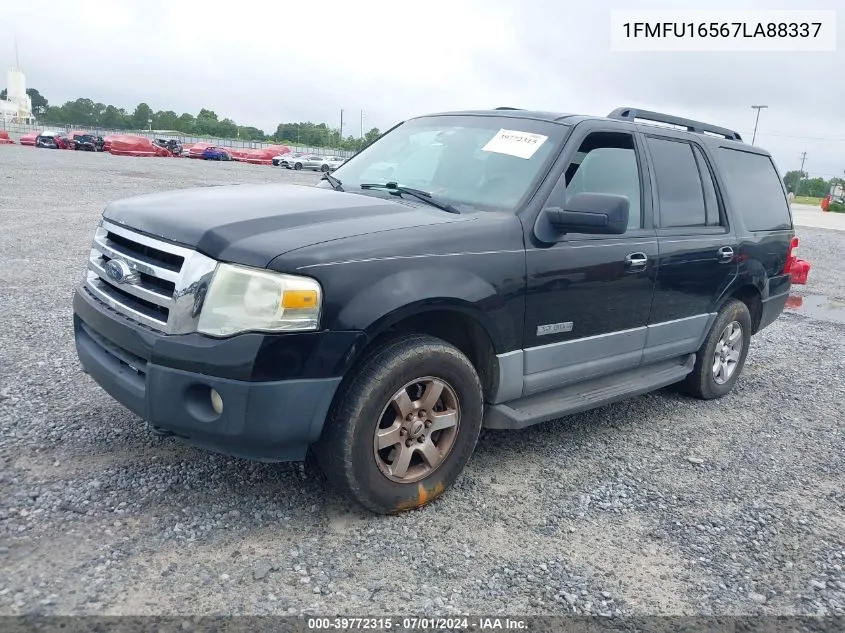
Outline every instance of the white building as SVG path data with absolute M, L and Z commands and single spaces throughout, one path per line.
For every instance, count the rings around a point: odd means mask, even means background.
M 5 122 L 26 123 L 35 123 L 35 118 L 32 111 L 31 99 L 26 92 L 26 82 L 24 73 L 16 68 L 12 68 L 7 71 L 6 80 L 7 99 L 0 102 L 0 120 Z

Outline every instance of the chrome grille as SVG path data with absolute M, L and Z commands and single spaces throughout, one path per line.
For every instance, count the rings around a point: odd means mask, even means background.
M 187 333 L 195 330 L 205 292 L 218 262 L 193 250 L 171 244 L 102 220 L 96 231 L 89 257 L 85 286 L 92 295 L 116 311 L 144 325 L 169 334 Z

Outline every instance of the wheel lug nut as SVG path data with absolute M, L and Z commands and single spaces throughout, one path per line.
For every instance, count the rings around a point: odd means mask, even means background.
M 407 428 L 406 430 L 403 426 L 399 431 L 400 435 L 403 436 L 407 435 Z
M 432 424 L 431 420 L 426 420 L 425 423 L 425 427 L 428 428 L 432 425 Z
M 406 447 L 410 447 L 412 445 L 413 441 L 414 440 L 408 439 L 406 442 Z
M 417 441 L 420 443 L 423 443 L 425 440 L 425 436 L 420 436 Z
M 426 411 L 424 410 L 420 410 L 418 413 L 418 417 L 421 418 L 425 418 L 426 416 Z

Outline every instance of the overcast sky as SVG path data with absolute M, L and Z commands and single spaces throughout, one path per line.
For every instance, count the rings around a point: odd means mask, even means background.
M 196 114 L 201 107 L 272 133 L 280 121 L 326 121 L 338 127 L 341 107 L 345 110 L 344 135 L 360 133 L 360 111 L 364 111 L 364 129 L 388 127 L 402 119 L 431 111 L 509 106 L 601 115 L 620 105 L 638 106 L 700 119 L 737 129 L 749 141 L 755 120 L 751 104 L 768 104 L 761 116 L 756 143 L 772 151 L 781 171 L 799 168 L 801 152 L 807 151 L 805 169 L 813 175 L 844 176 L 845 158 L 845 11 L 839 10 L 836 53 L 618 53 L 610 51 L 610 10 L 615 9 L 828 9 L 843 8 L 841 0 L 795 0 L 665 1 L 634 2 L 595 0 L 585 3 L 561 0 L 291 0 L 216 2 L 185 0 L 67 0 L 51 3 L 0 0 L 0 66 L 13 66 L 15 33 L 28 86 L 37 88 L 53 105 L 82 96 L 131 109 L 142 100 L 154 108 Z

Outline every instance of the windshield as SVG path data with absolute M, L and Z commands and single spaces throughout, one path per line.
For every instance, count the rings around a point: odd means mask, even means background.
M 549 122 L 508 117 L 448 115 L 419 118 L 406 122 L 343 164 L 333 173 L 343 184 L 344 190 L 356 192 L 362 184 L 379 184 L 392 183 L 425 191 L 454 206 L 498 210 L 515 210 L 544 170 L 568 130 L 567 126 Z

